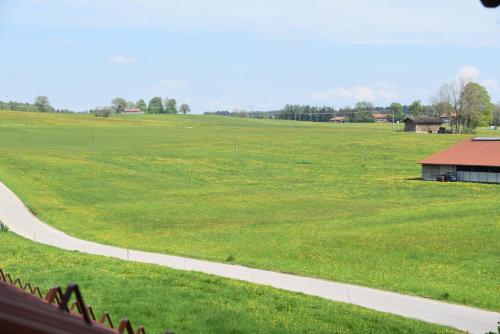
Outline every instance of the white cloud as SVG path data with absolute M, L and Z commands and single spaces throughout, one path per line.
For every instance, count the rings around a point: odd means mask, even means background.
M 482 85 L 490 92 L 491 92 L 495 93 L 500 92 L 500 85 L 498 81 L 494 79 L 485 79 L 487 80 L 483 80 L 479 83 Z
M 479 69 L 471 65 L 464 65 L 458 72 L 456 76 L 457 79 L 467 82 L 477 82 L 479 77 Z
M 322 92 L 313 94 L 313 97 L 320 100 L 334 101 L 340 99 L 340 100 L 359 101 L 368 101 L 372 102 L 378 99 L 389 100 L 398 98 L 399 96 L 395 89 L 386 83 L 379 83 L 371 85 L 359 85 L 348 87 L 341 86 Z
M 122 56 L 116 55 L 118 56 L 111 56 L 107 58 L 107 61 L 110 63 L 114 64 L 127 65 L 134 64 L 136 61 L 136 59 L 131 57 Z
M 372 88 L 365 86 L 360 85 L 349 88 L 346 88 L 342 86 L 329 90 L 325 92 L 319 93 L 314 94 L 314 97 L 320 99 L 331 99 L 333 100 L 339 98 L 359 101 L 363 100 L 368 101 L 373 101 L 375 98 L 375 94 Z
M 459 70 L 453 79 L 456 80 L 462 80 L 466 82 L 476 82 L 480 84 L 486 88 L 489 92 L 494 94 L 500 92 L 500 84 L 497 80 L 493 78 L 483 79 L 480 78 L 480 71 L 477 67 L 470 65 L 465 65 Z

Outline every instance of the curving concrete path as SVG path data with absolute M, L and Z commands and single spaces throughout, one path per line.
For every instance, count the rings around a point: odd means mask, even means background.
M 232 265 L 162 254 L 139 251 L 104 245 L 75 238 L 51 227 L 41 221 L 29 211 L 19 198 L 0 181 L 0 220 L 14 232 L 19 235 L 37 242 L 68 250 L 76 250 L 84 253 L 107 256 L 127 260 L 160 265 L 181 270 L 193 271 L 270 286 L 281 289 L 316 296 L 335 301 L 353 304 L 375 310 L 452 327 L 473 333 L 483 334 L 489 331 L 495 331 L 497 324 L 500 319 L 500 313 L 418 297 L 406 295 L 353 285 L 263 270 L 255 269 L 237 265 Z

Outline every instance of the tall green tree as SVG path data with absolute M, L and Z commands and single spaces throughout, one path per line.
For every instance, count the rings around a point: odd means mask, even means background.
M 177 113 L 176 100 L 172 98 L 173 99 L 167 99 L 167 102 L 165 107 L 166 111 L 166 113 L 172 114 L 176 114 Z
M 142 99 L 141 99 L 137 101 L 135 105 L 137 106 L 135 107 L 139 109 L 143 112 L 147 112 L 148 108 L 144 100 Z
M 492 120 L 495 107 L 486 89 L 481 85 L 471 81 L 467 81 L 461 79 L 443 84 L 436 94 L 435 101 L 446 106 L 449 111 L 454 117 L 451 118 L 451 126 L 454 133 L 470 133 L 478 126 L 488 125 Z
M 479 84 L 474 82 L 469 82 L 464 88 L 462 100 L 463 100 L 463 111 L 461 117 L 464 123 L 464 127 L 467 133 L 479 126 L 487 126 L 493 120 L 493 111 L 495 107 L 491 100 L 491 98 L 486 88 Z
M 419 100 L 412 102 L 409 107 L 409 112 L 411 116 L 417 116 L 415 117 L 422 116 L 425 114 L 425 109 L 420 100 Z
M 49 100 L 47 96 L 36 96 L 34 104 L 36 111 L 43 112 L 50 112 L 54 110 L 52 106 L 50 104 Z
M 179 108 L 179 112 L 183 114 L 190 113 L 191 110 L 189 105 L 187 104 L 181 104 Z
M 115 112 L 116 113 L 121 113 L 128 107 L 128 103 L 125 99 L 120 97 L 115 97 L 111 102 L 111 107 Z
M 500 126 L 500 103 L 497 103 L 493 112 L 493 119 L 491 123 L 491 125 L 498 126 Z
M 391 103 L 390 108 L 389 106 L 391 112 L 394 116 L 394 121 L 403 121 L 404 119 L 404 109 L 402 104 L 395 102 L 393 103 Z
M 148 108 L 148 112 L 151 113 L 163 113 L 164 111 L 163 105 L 161 97 L 153 97 L 149 102 Z

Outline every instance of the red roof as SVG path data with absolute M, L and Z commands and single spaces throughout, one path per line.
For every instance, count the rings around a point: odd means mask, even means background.
M 141 112 L 141 110 L 137 108 L 127 108 L 123 111 L 128 112 Z
M 420 164 L 443 165 L 455 165 L 478 166 L 487 166 L 500 167 L 500 138 L 476 138 L 460 142 L 445 150 L 432 155 L 421 161 Z

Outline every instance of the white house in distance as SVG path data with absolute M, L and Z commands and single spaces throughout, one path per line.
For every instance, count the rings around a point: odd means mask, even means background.
M 479 137 L 463 141 L 443 151 L 437 153 L 426 158 L 419 163 L 422 165 L 422 180 L 436 180 L 438 176 L 445 174 L 450 173 L 456 176 L 457 181 L 469 182 L 492 183 L 500 184 L 500 138 L 486 137 Z
M 145 113 L 140 110 L 141 109 L 135 108 L 127 108 L 120 114 L 130 114 L 130 115 L 134 114 L 138 115 L 139 114 L 143 114 Z

